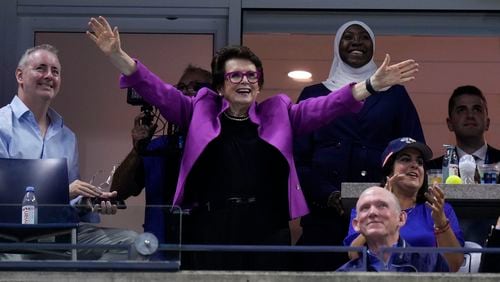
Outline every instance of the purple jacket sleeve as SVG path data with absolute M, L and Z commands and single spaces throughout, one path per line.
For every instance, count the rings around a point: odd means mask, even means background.
M 157 107 L 166 119 L 182 127 L 187 127 L 192 113 L 193 105 L 193 99 L 184 95 L 173 86 L 164 82 L 157 76 L 148 69 L 141 62 L 137 61 L 137 70 L 129 76 L 122 75 L 120 78 L 120 87 L 123 88 L 132 87 L 149 103 Z
M 295 135 L 305 134 L 320 128 L 326 125 L 336 118 L 344 114 L 360 111 L 364 103 L 355 100 L 352 94 L 352 88 L 355 83 L 352 83 L 332 92 L 326 96 L 317 97 L 304 100 L 296 104 L 291 105 L 290 114 L 292 125 L 295 131 Z

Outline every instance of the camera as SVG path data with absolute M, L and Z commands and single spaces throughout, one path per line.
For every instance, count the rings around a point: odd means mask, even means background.
M 142 124 L 150 127 L 152 124 L 154 117 L 153 111 L 153 107 L 149 104 L 138 94 L 136 92 L 133 88 L 129 87 L 128 89 L 127 87 L 127 102 L 129 105 L 136 106 L 141 106 L 141 112 L 144 113 L 144 117 L 142 119 Z
M 127 103 L 133 106 L 139 106 L 148 105 L 148 103 L 144 101 L 144 99 L 138 94 L 136 92 L 133 88 L 129 87 L 128 89 L 127 87 Z

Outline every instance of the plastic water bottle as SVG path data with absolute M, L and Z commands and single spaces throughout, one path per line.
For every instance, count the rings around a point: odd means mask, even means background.
M 442 170 L 443 180 L 443 182 L 444 184 L 449 175 L 449 161 L 451 156 L 451 152 L 453 149 L 454 148 L 450 145 L 443 145 L 445 148 L 445 153 L 443 157 Z
M 35 188 L 31 186 L 27 186 L 29 187 L 26 187 L 26 193 L 23 199 L 22 204 L 22 218 L 21 220 L 22 224 L 37 224 L 38 222 L 38 205 L 35 194 Z
M 456 152 L 455 147 L 451 147 L 451 154 L 449 160 L 448 166 L 449 172 L 448 176 L 455 175 L 455 176 L 459 176 L 459 160 Z

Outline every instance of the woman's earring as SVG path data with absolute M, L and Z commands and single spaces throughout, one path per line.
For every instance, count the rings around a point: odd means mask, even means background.
M 224 95 L 220 92 L 218 92 L 218 95 L 222 97 Z

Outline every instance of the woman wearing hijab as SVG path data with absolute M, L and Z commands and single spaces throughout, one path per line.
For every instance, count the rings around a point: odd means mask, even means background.
M 401 136 L 408 136 L 425 143 L 425 141 L 418 114 L 405 88 L 401 85 L 395 85 L 368 97 L 360 111 L 342 116 L 324 127 L 308 135 L 295 139 L 294 155 L 300 182 L 310 209 L 310 214 L 301 218 L 303 233 L 297 244 L 302 245 L 341 245 L 348 229 L 348 216 L 344 212 L 340 203 L 340 190 L 342 182 L 378 182 L 381 178 L 380 157 L 387 144 L 392 140 Z M 297 101 L 323 96 L 340 88 L 350 81 L 364 81 L 376 72 L 377 67 L 373 60 L 375 45 L 375 38 L 373 32 L 365 23 L 358 21 L 350 21 L 341 26 L 336 34 L 334 44 L 334 57 L 329 76 L 324 82 L 304 88 Z M 347 255 L 340 253 L 299 255 L 298 267 L 304 270 L 334 270 L 348 260 Z

